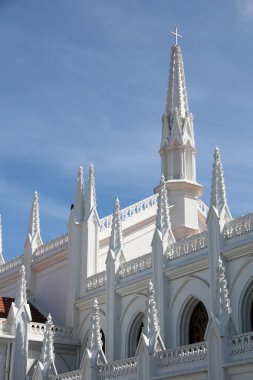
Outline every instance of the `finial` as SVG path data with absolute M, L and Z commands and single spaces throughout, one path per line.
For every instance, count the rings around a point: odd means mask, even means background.
M 167 230 L 167 229 L 171 228 L 171 225 L 169 212 L 168 199 L 165 177 L 162 174 L 160 182 L 160 190 L 158 200 L 158 204 L 156 222 L 156 227 L 164 236 L 164 234 Z
M 77 180 L 76 187 L 76 193 L 74 205 L 73 209 L 74 215 L 76 222 L 80 223 L 83 221 L 84 211 L 84 183 L 83 168 L 81 165 L 78 170 Z
M 183 36 L 179 34 L 178 35 L 178 30 L 176 26 L 175 31 L 176 32 L 172 32 L 172 30 L 170 33 L 175 36 L 175 43 L 176 41 L 175 45 L 178 45 L 178 37 L 181 38 L 183 38 Z
M 122 229 L 121 218 L 120 207 L 120 203 L 118 198 L 116 198 L 115 203 L 115 207 L 113 216 L 111 233 L 109 247 L 115 254 L 116 255 L 122 247 L 123 245 Z
M 91 317 L 91 323 L 90 334 L 88 342 L 88 348 L 89 348 L 91 352 L 96 352 L 102 349 L 102 343 L 100 331 L 100 323 L 99 308 L 97 298 L 94 299 L 92 314 Z
M 15 306 L 18 308 L 16 309 L 20 309 L 23 304 L 27 302 L 26 291 L 26 283 L 25 274 L 26 276 L 25 270 L 25 266 L 23 265 L 22 264 L 20 270 L 19 274 L 19 278 L 18 283 L 16 296 L 15 301 Z

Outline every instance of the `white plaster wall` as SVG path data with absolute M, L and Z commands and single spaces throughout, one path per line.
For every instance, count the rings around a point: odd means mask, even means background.
M 66 303 L 67 299 L 66 300 L 68 282 L 67 281 L 68 276 L 67 275 L 68 270 L 67 265 L 67 260 L 63 260 L 50 266 L 48 266 L 37 272 L 35 272 L 35 292 L 34 290 L 35 298 L 35 304 L 42 312 L 46 313 L 46 317 L 49 312 L 52 316 L 54 324 L 59 324 L 64 325 L 65 323 Z

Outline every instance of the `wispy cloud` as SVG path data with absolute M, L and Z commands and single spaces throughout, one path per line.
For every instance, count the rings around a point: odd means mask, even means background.
M 235 0 L 236 5 L 242 17 L 247 20 L 253 20 L 253 0 Z

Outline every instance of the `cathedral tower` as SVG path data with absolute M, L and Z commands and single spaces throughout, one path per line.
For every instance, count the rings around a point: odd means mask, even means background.
M 199 222 L 198 197 L 202 195 L 202 186 L 196 182 L 196 153 L 193 124 L 193 116 L 189 111 L 187 92 L 181 48 L 177 43 L 178 34 L 176 28 L 176 44 L 172 46 L 169 79 L 166 108 L 162 118 L 162 137 L 160 149 L 161 163 L 161 171 L 165 178 L 167 187 L 169 194 L 169 202 L 171 206 L 171 216 L 173 232 L 177 240 L 200 231 Z

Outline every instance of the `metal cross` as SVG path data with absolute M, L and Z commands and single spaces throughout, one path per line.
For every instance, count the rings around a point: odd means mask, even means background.
M 176 46 L 178 43 L 178 37 L 183 38 L 183 36 L 179 34 L 178 33 L 177 26 L 175 29 L 175 32 L 169 32 L 174 35 L 175 35 L 176 41 Z

